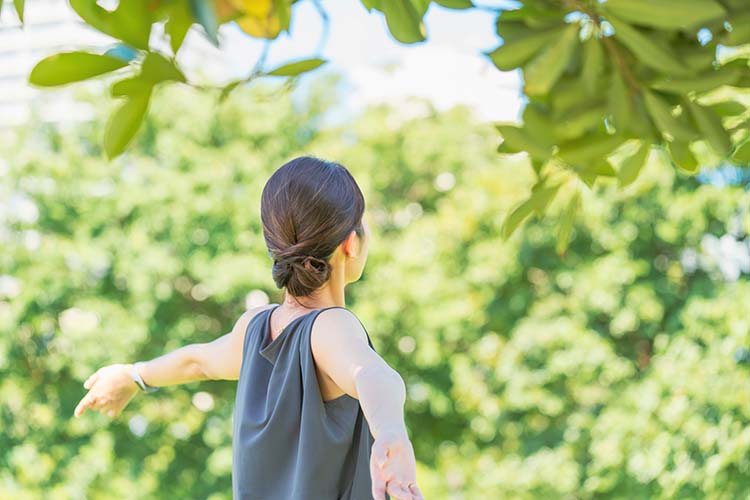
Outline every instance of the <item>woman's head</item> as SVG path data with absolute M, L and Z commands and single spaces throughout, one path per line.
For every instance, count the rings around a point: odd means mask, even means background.
M 365 204 L 363 195 L 351 174 L 343 165 L 309 156 L 302 156 L 288 162 L 275 171 L 264 187 L 261 199 L 261 217 L 265 241 L 270 255 L 274 260 L 272 275 L 277 286 L 286 288 L 289 294 L 296 297 L 307 296 L 325 284 L 331 276 L 335 265 L 343 274 L 344 284 L 355 281 L 361 276 L 367 254 L 368 231 L 363 218 Z

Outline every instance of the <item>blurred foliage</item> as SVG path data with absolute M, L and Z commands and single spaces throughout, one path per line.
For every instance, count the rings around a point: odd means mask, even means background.
M 497 150 L 504 154 L 528 153 L 537 178 L 528 197 L 509 214 L 502 232 L 508 237 L 530 214 L 544 215 L 554 197 L 565 198 L 558 235 L 557 253 L 565 253 L 582 198 L 580 180 L 591 188 L 598 178 L 617 178 L 622 188 L 636 180 L 653 150 L 684 172 L 696 173 L 701 165 L 716 165 L 728 159 L 742 166 L 750 160 L 750 51 L 750 4 L 745 0 L 523 0 L 500 7 L 476 5 L 470 0 L 435 0 L 436 5 L 456 10 L 481 9 L 496 13 L 496 33 L 503 43 L 484 53 L 500 71 L 521 70 L 525 103 L 521 123 L 497 123 L 502 140 Z M 191 26 L 197 24 L 213 45 L 220 46 L 219 26 L 233 22 L 248 35 L 268 42 L 249 75 L 214 88 L 222 100 L 240 85 L 269 76 L 285 76 L 291 84 L 297 76 L 327 63 L 318 54 L 271 69 L 264 67 L 268 44 L 282 33 L 289 33 L 294 0 L 121 0 L 111 12 L 98 5 L 95 0 L 70 0 L 71 8 L 91 27 L 114 38 L 115 44 L 103 53 L 75 51 L 55 54 L 40 61 L 28 76 L 31 83 L 45 88 L 112 74 L 111 95 L 122 99 L 104 129 L 103 145 L 109 159 L 122 153 L 142 125 L 155 86 L 178 82 L 204 89 L 211 88 L 188 81 L 176 57 Z M 366 9 L 383 13 L 391 36 L 405 44 L 424 42 L 428 37 L 422 20 L 433 2 L 429 0 L 360 0 Z M 328 34 L 328 16 L 321 2 L 311 0 L 324 27 L 316 52 L 320 52 Z M 15 6 L 22 18 L 23 4 Z
M 513 157 L 498 165 L 491 125 L 476 123 L 465 107 L 439 113 L 420 100 L 404 106 L 373 106 L 352 122 L 322 128 L 335 99 L 332 81 L 321 81 L 300 105 L 288 98 L 260 99 L 266 88 L 239 88 L 218 108 L 207 94 L 179 88 L 163 88 L 131 151 L 106 165 L 98 138 L 103 119 L 71 127 L 36 124 L 0 135 L 3 204 L 0 219 L 0 452 L 0 498 L 204 498 L 231 499 L 231 423 L 236 383 L 212 381 L 165 388 L 155 394 L 136 398 L 115 421 L 96 412 L 72 419 L 86 377 L 101 365 L 153 358 L 185 344 L 210 341 L 228 331 L 249 300 L 278 302 L 259 222 L 259 196 L 267 177 L 286 160 L 303 153 L 334 159 L 350 168 L 365 193 L 373 236 L 369 261 L 361 281 L 349 287 L 347 304 L 365 323 L 379 353 L 404 376 L 408 386 L 407 421 L 419 463 L 419 484 L 429 499 L 562 498 L 746 498 L 750 487 L 750 387 L 746 352 L 750 339 L 748 275 L 729 283 L 710 270 L 684 268 L 680 257 L 686 249 L 698 249 L 705 234 L 724 236 L 747 209 L 748 197 L 740 186 L 717 187 L 676 172 L 659 155 L 652 155 L 641 176 L 624 191 L 612 181 L 582 191 L 581 213 L 569 230 L 573 241 L 563 259 L 556 252 L 555 220 L 532 221 L 510 239 L 502 238 L 503 220 L 536 177 L 529 160 Z

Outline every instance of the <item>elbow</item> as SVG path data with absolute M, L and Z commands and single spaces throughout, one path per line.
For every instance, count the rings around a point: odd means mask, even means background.
M 363 389 L 378 387 L 384 390 L 393 397 L 404 402 L 406 397 L 406 386 L 404 381 L 400 374 L 389 366 L 380 364 L 371 364 L 359 370 L 355 375 L 355 384 L 359 392 Z
M 187 368 L 188 376 L 193 380 L 212 380 L 213 378 L 211 375 L 201 349 L 206 344 L 194 344 L 189 346 L 190 350 L 187 357 L 188 369 Z

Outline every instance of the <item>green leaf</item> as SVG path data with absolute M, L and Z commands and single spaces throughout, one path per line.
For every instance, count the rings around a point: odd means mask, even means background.
M 737 116 L 743 114 L 747 109 L 745 106 L 738 102 L 734 101 L 722 101 L 708 106 L 721 116 L 729 117 L 730 116 Z
M 165 25 L 165 31 L 169 37 L 173 54 L 176 55 L 184 40 L 186 35 L 193 23 L 193 19 L 189 5 L 186 1 L 178 1 L 171 5 L 169 9 L 168 19 Z
M 674 164 L 682 171 L 689 174 L 695 174 L 698 170 L 698 164 L 697 160 L 691 151 L 688 143 L 681 141 L 673 141 L 667 144 L 667 150 L 671 157 Z
M 535 184 L 532 188 L 530 199 L 533 211 L 539 216 L 543 215 L 547 208 L 558 192 L 561 186 L 560 182 L 553 182 L 548 178 L 544 178 Z
M 502 13 L 497 17 L 496 24 L 496 32 L 499 37 L 501 37 L 504 43 L 518 40 L 539 33 L 539 31 L 531 28 L 521 21 L 505 20 Z
M 630 95 L 623 79 L 620 75 L 618 69 L 613 69 L 611 76 L 608 95 L 608 108 L 612 115 L 613 120 L 613 124 L 616 130 L 623 131 L 628 127 L 632 113 L 633 108 Z
M 624 142 L 624 137 L 617 135 L 612 136 L 604 136 L 584 137 L 560 144 L 557 156 L 570 165 L 578 165 L 584 168 L 590 164 L 597 164 L 612 151 Z
M 540 138 L 527 133 L 524 128 L 513 125 L 497 125 L 496 127 L 503 137 L 504 142 L 513 152 L 526 152 L 534 158 L 543 160 L 549 158 L 552 153 L 552 147 Z
M 151 92 L 145 92 L 129 96 L 125 101 L 110 117 L 105 128 L 104 147 L 107 156 L 110 160 L 121 154 L 140 127 L 148 108 Z
M 677 75 L 688 75 L 692 72 L 683 65 L 674 53 L 666 46 L 658 42 L 646 34 L 613 16 L 608 16 L 608 20 L 615 30 L 615 38 L 620 41 L 644 64 L 661 73 L 673 73 Z
M 397 41 L 404 43 L 412 43 L 424 41 L 426 37 L 426 32 L 422 21 L 422 17 L 413 3 L 409 0 L 379 0 L 376 8 L 384 13 L 387 25 L 390 32 Z
M 556 251 L 558 255 L 564 255 L 569 245 L 571 235 L 576 215 L 580 207 L 581 199 L 581 194 L 579 189 L 575 186 L 575 190 L 569 201 L 567 206 L 560 218 L 560 225 L 556 245 Z
M 669 136 L 673 139 L 689 142 L 698 138 L 698 133 L 686 122 L 684 115 L 678 118 L 673 115 L 671 106 L 662 98 L 650 91 L 644 90 L 643 95 L 646 107 L 650 115 L 661 132 Z
M 730 137 L 723 125 L 720 116 L 710 108 L 701 105 L 688 99 L 684 99 L 684 104 L 691 114 L 701 134 L 707 141 L 713 150 L 723 158 L 728 157 L 732 149 L 732 142 Z
M 629 156 L 622 162 L 618 171 L 618 177 L 621 187 L 625 187 L 629 185 L 638 177 L 648 158 L 651 146 L 650 142 L 644 141 L 639 141 L 639 145 L 637 150 L 633 154 Z
M 611 13 L 624 20 L 635 24 L 668 30 L 673 29 L 687 29 L 726 15 L 724 8 L 718 3 L 712 0 L 607 0 L 603 7 L 607 13 Z
M 602 44 L 599 39 L 591 37 L 583 45 L 583 64 L 581 72 L 581 78 L 583 82 L 585 90 L 590 94 L 594 94 L 599 86 L 600 78 L 605 68 L 605 58 Z
M 217 47 L 219 46 L 218 34 L 218 22 L 213 1 L 203 0 L 189 0 L 192 16 L 203 28 L 207 38 L 213 45 Z
M 513 210 L 507 217 L 504 222 L 501 230 L 501 234 L 504 239 L 506 239 L 511 236 L 520 225 L 533 211 L 533 203 L 531 199 L 527 199 Z
M 435 0 L 435 2 L 443 7 L 451 9 L 466 9 L 474 7 L 474 5 L 471 0 Z
M 732 161 L 736 163 L 744 166 L 750 164 L 750 140 L 746 140 L 746 141 L 738 146 L 735 150 L 731 157 Z
M 527 217 L 533 213 L 542 214 L 559 190 L 560 184 L 549 184 L 548 179 L 542 179 L 533 186 L 531 196 L 514 209 L 506 219 L 501 230 L 502 238 L 507 239 Z
M 723 45 L 732 46 L 743 45 L 750 42 L 750 12 L 743 12 L 732 16 L 729 20 L 732 30 L 721 38 L 721 42 Z
M 538 33 L 534 33 L 524 37 L 516 39 L 505 40 L 503 44 L 490 52 L 484 52 L 492 61 L 499 70 L 504 71 L 511 71 L 521 66 L 543 48 L 558 37 L 562 30 L 558 27 Z
M 143 79 L 155 83 L 166 81 L 172 81 L 185 82 L 186 78 L 173 61 L 156 52 L 149 52 L 144 59 L 141 68 L 141 75 Z
M 115 10 L 111 12 L 103 8 L 91 0 L 70 0 L 70 4 L 73 9 L 87 24 L 100 31 L 140 49 L 148 49 L 151 28 L 153 20 L 151 11 L 149 10 L 147 2 L 139 0 L 121 0 Z
M 37 63 L 30 73 L 29 83 L 40 86 L 55 86 L 84 80 L 107 73 L 126 66 L 128 63 L 120 59 L 104 55 L 94 54 L 86 52 L 67 52 L 53 55 L 46 58 Z
M 244 83 L 248 80 L 243 79 L 239 79 L 231 82 L 223 87 L 219 96 L 219 103 L 223 102 L 235 88 Z
M 606 109 L 601 101 L 592 101 L 589 105 L 574 109 L 556 119 L 554 126 L 555 136 L 557 139 L 566 140 L 578 138 L 588 131 L 604 124 L 604 118 L 606 114 Z
M 22 24 L 24 23 L 25 0 L 13 0 L 14 6 L 19 19 Z
M 650 84 L 650 88 L 675 94 L 681 94 L 686 95 L 692 93 L 702 93 L 711 91 L 723 85 L 732 85 L 737 82 L 742 74 L 741 69 L 734 67 L 725 67 L 700 76 L 691 78 L 677 78 L 659 79 Z
M 122 97 L 149 92 L 153 89 L 154 83 L 143 79 L 139 76 L 131 78 L 125 79 L 114 83 L 109 91 L 113 97 Z
M 318 58 L 310 58 L 285 64 L 265 73 L 268 75 L 279 76 L 293 76 L 314 70 L 327 62 L 327 60 Z
M 577 24 L 571 24 L 565 29 L 560 37 L 550 42 L 545 48 L 523 67 L 524 92 L 529 95 L 542 95 L 548 93 L 566 68 L 579 44 L 578 34 L 580 29 Z

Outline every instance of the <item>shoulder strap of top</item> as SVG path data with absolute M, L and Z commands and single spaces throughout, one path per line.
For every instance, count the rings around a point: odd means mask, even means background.
M 375 350 L 369 335 L 366 328 L 359 318 L 351 311 L 345 307 L 341 306 L 329 306 L 324 308 L 319 309 L 314 316 L 313 320 L 322 312 L 329 309 L 336 308 L 340 308 L 345 310 L 352 314 L 361 324 L 366 334 L 368 343 L 371 348 Z M 312 327 L 312 321 L 311 324 Z

